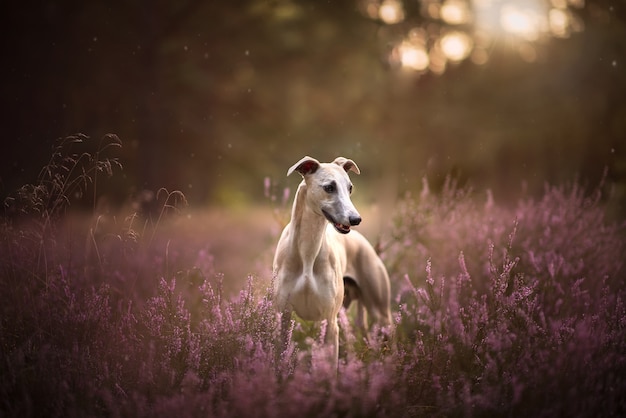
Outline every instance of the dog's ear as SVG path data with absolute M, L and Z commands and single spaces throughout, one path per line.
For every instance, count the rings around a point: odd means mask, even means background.
M 311 157 L 305 156 L 299 161 L 291 167 L 289 169 L 287 173 L 288 176 L 294 172 L 294 171 L 298 171 L 303 177 L 306 175 L 314 173 L 319 168 L 320 164 L 317 160 Z
M 342 157 L 337 157 L 333 162 L 338 165 L 342 166 L 345 170 L 346 172 L 351 171 L 355 172 L 356 174 L 360 174 L 360 171 L 358 167 L 355 162 L 350 159 L 349 159 Z

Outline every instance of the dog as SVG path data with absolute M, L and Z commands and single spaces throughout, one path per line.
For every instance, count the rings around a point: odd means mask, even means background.
M 382 326 L 391 324 L 390 301 L 390 282 L 386 268 L 374 249 L 365 237 L 351 228 L 360 224 L 362 219 L 350 198 L 353 186 L 348 174 L 349 170 L 360 175 L 360 170 L 354 161 L 340 156 L 331 163 L 321 163 L 313 158 L 306 156 L 288 169 L 287 176 L 297 171 L 303 178 L 294 197 L 290 221 L 283 230 L 278 242 L 273 263 L 275 300 L 277 309 L 282 313 L 281 326 L 284 351 L 292 311 L 304 320 L 317 321 L 327 320 L 325 342 L 330 347 L 332 366 L 337 369 L 339 351 L 337 315 L 342 307 L 348 308 L 352 300 L 357 302 L 357 326 L 367 331 L 366 314 Z

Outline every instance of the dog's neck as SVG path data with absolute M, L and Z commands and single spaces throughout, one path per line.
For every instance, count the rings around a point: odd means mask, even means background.
M 313 265 L 320 252 L 327 227 L 327 220 L 322 216 L 314 212 L 306 203 L 307 186 L 304 180 L 299 186 L 294 199 L 295 203 L 292 210 L 291 222 L 293 229 L 291 248 L 296 249 L 303 264 L 304 275 L 312 275 Z

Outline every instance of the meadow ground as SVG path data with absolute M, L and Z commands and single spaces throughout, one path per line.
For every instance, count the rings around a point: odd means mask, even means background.
M 62 175 L 19 191 L 0 223 L 0 416 L 389 416 L 623 416 L 626 411 L 626 341 L 625 224 L 606 216 L 606 202 L 598 190 L 584 190 L 576 184 L 546 188 L 542 197 L 523 199 L 507 208 L 450 182 L 439 192 L 401 198 L 390 214 L 365 233 L 375 242 L 391 275 L 394 323 L 380 332 L 388 338 L 366 338 L 351 328 L 351 311 L 340 313 L 341 345 L 338 377 L 328 368 L 321 343 L 325 327 L 294 319 L 287 351 L 276 352 L 278 316 L 272 305 L 270 264 L 276 239 L 289 208 L 251 208 L 239 211 L 187 209 L 179 193 L 163 193 L 159 209 L 149 219 L 128 208 L 114 215 L 94 211 L 85 216 L 72 212 Z

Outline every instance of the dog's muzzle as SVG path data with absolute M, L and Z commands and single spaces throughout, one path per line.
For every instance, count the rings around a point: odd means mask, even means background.
M 355 226 L 360 224 L 363 219 L 359 216 L 349 216 L 349 225 L 344 224 L 336 221 L 329 213 L 322 209 L 323 214 L 339 233 L 346 234 L 350 232 L 351 226 Z

